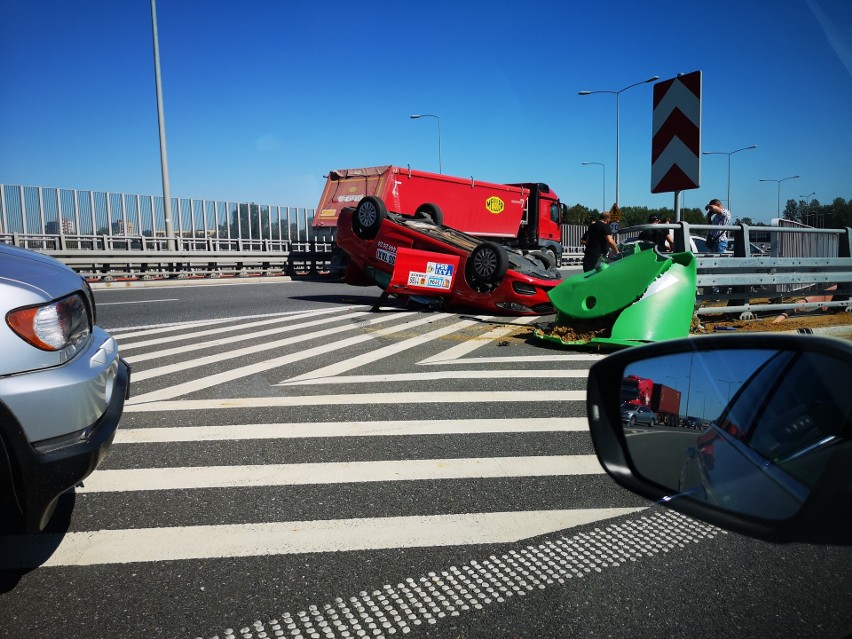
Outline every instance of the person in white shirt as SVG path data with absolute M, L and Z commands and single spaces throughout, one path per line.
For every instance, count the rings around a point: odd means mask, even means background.
M 721 201 L 717 199 L 713 199 L 706 205 L 705 209 L 708 213 L 709 223 L 713 225 L 723 226 L 730 225 L 732 217 L 730 211 L 721 205 Z M 728 242 L 727 230 L 722 229 L 718 230 L 711 230 L 707 236 L 707 244 L 710 251 L 718 253 L 723 253 L 727 250 Z

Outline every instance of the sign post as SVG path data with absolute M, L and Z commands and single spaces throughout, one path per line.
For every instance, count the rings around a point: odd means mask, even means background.
M 700 70 L 655 84 L 653 92 L 653 122 L 651 193 L 675 192 L 675 219 L 680 222 L 680 191 L 700 187 L 701 140 L 701 102 L 702 76 Z

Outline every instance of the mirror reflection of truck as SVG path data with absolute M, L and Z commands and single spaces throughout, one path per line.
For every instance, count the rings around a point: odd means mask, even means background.
M 373 167 L 330 171 L 312 224 L 317 234 L 335 231 L 340 212 L 344 206 L 356 206 L 363 197 L 372 196 L 381 198 L 388 210 L 409 216 L 429 217 L 437 224 L 444 225 L 474 236 L 501 243 L 508 247 L 540 258 L 547 267 L 560 266 L 562 258 L 562 224 L 568 209 L 545 183 L 498 184 L 392 166 Z
M 628 374 L 622 381 L 621 398 L 622 403 L 646 406 L 657 413 L 658 421 L 672 427 L 680 426 L 681 391 L 649 379 Z

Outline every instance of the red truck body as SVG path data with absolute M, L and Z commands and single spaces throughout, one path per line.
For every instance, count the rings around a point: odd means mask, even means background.
M 680 420 L 679 416 L 682 392 L 678 390 L 660 383 L 656 383 L 650 379 L 631 375 L 624 378 L 622 382 L 621 395 L 622 402 L 630 404 L 647 406 L 657 414 L 660 421 L 672 426 L 678 426 Z
M 523 251 L 537 250 L 548 251 L 559 261 L 562 251 L 561 224 L 564 208 L 557 196 L 547 185 L 539 183 L 497 184 L 391 166 L 330 171 L 313 222 L 314 228 L 335 228 L 342 207 L 355 205 L 367 195 L 381 198 L 389 211 L 412 216 L 421 205 L 429 203 L 439 206 L 443 215 L 443 224 L 468 234 L 500 242 Z
M 651 396 L 650 408 L 656 412 L 662 421 L 664 421 L 671 426 L 679 426 L 679 413 L 681 401 L 681 391 L 667 386 L 663 384 L 654 383 Z

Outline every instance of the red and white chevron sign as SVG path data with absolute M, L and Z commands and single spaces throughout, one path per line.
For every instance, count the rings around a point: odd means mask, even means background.
M 672 192 L 700 187 L 700 152 L 701 94 L 702 78 L 700 70 L 655 84 L 653 91 L 653 123 L 651 193 Z

